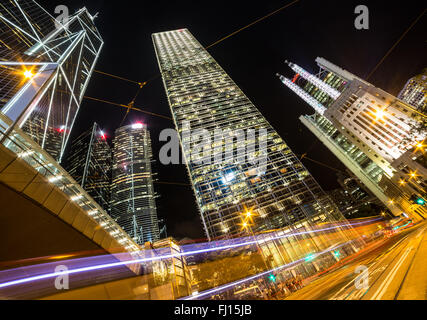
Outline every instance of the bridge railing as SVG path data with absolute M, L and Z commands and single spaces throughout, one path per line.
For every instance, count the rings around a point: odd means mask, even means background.
M 130 237 L 74 179 L 44 150 L 6 116 L 0 112 L 0 143 L 15 155 L 19 160 L 23 160 L 34 169 L 37 173 L 43 177 L 51 184 L 63 192 L 69 201 L 75 204 L 84 212 L 90 220 L 95 222 L 99 226 L 119 244 L 122 252 L 126 252 L 130 254 L 131 258 L 137 259 L 142 257 L 140 252 L 141 248 Z M 130 267 L 134 272 L 138 273 L 140 267 L 137 265 Z

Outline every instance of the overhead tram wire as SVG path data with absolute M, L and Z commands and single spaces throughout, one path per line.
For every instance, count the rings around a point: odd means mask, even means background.
M 117 79 L 132 83 L 139 85 L 140 83 L 136 81 L 125 78 L 120 76 L 114 75 L 110 73 L 102 72 L 104 71 L 94 70 L 94 72 L 101 74 Z
M 301 0 L 295 0 L 291 2 L 260 18 L 237 30 L 222 38 L 218 40 L 203 49 L 207 50 L 229 38 L 252 26 L 285 9 L 300 1 Z M 135 110 L 132 107 L 142 88 L 151 82 L 155 80 L 161 76 L 161 73 L 159 73 L 148 80 L 144 82 L 139 82 L 105 72 L 97 70 L 94 70 L 94 72 L 108 76 L 128 82 L 130 82 L 139 85 L 138 90 L 134 98 L 128 105 L 128 110 L 125 115 L 124 120 L 123 118 L 122 123 L 124 122 L 130 110 Z M 188 59 L 192 57 L 188 57 Z M 197 54 L 193 55 L 196 56 Z M 119 105 L 122 106 L 124 105 Z
M 133 100 L 127 105 L 119 104 L 89 97 L 83 97 L 85 98 L 110 104 L 122 107 L 127 108 L 127 111 L 125 117 L 122 122 L 124 122 L 130 110 L 133 110 L 141 112 L 160 117 L 165 119 L 172 120 L 172 118 L 166 116 L 160 115 L 142 110 L 133 106 L 135 101 L 139 94 L 142 88 L 152 81 L 160 77 L 161 75 L 160 73 L 143 83 L 139 82 L 115 75 L 97 70 L 93 70 L 95 72 L 118 79 L 129 82 L 139 85 L 137 92 Z M 294 4 L 301 0 L 296 0 L 266 15 L 243 27 L 218 40 L 213 43 L 205 48 L 207 50 L 211 48 L 225 40 L 250 27 L 256 24 Z M 371 77 L 390 54 L 394 49 L 421 18 L 425 14 L 427 7 L 412 23 L 409 27 L 389 50 L 383 57 L 380 61 L 370 73 L 367 77 L 367 81 Z M 337 172 L 342 172 L 342 171 L 320 162 L 311 158 L 307 157 L 307 153 L 301 155 L 301 160 L 306 159 L 317 164 L 328 168 Z
M 403 39 L 406 35 L 415 25 L 427 11 L 427 8 L 425 8 L 422 13 L 418 16 L 405 31 L 401 36 L 393 45 L 382 58 L 366 78 L 366 80 L 369 80 L 372 76 L 386 59 L 391 53 L 394 49 Z M 300 160 L 306 159 L 317 164 L 328 168 L 337 172 L 343 172 L 338 169 L 337 169 L 313 159 L 312 159 L 306 156 L 309 151 L 314 145 L 314 143 L 308 150 L 307 152 L 300 156 Z M 423 114 L 416 111 L 418 110 L 412 110 L 424 117 L 426 117 L 427 116 Z
M 294 0 L 293 2 L 289 3 L 274 11 L 264 16 L 245 26 L 237 30 L 213 43 L 205 48 L 206 50 L 216 45 L 229 38 L 259 22 L 260 22 L 273 15 L 279 12 L 296 3 L 300 1 L 301 0 Z
M 167 116 L 143 110 L 134 106 L 130 107 L 127 105 L 117 103 L 101 99 L 91 97 L 87 96 L 84 96 L 84 98 L 90 100 L 112 105 L 130 109 L 143 113 L 153 116 L 159 117 L 164 119 L 171 120 L 172 122 L 172 118 Z
M 170 182 L 155 181 L 153 182 L 154 184 L 169 185 L 181 186 L 188 187 L 192 187 L 192 185 L 187 183 Z
M 98 98 L 96 98 L 88 96 L 83 96 L 83 99 L 85 99 L 103 103 L 107 104 L 124 108 L 129 108 L 129 105 L 126 105 L 110 101 Z M 162 118 L 168 120 L 172 121 L 173 119 L 170 117 L 163 115 L 147 111 L 146 111 L 134 106 L 132 106 L 131 109 L 139 112 L 147 114 L 153 116 Z M 66 91 L 62 90 L 57 90 L 62 93 L 67 93 Z
M 271 16 L 296 3 L 301 0 L 296 0 L 266 15 L 228 35 L 224 37 L 213 43 L 205 48 L 206 50 L 214 46 L 231 37 L 255 24 L 262 21 Z M 369 80 L 379 67 L 404 37 L 413 27 L 418 21 L 425 13 L 427 9 L 427 7 L 413 22 L 410 26 L 402 35 L 390 49 L 383 57 L 380 61 L 374 68 L 367 77 L 366 80 Z M 94 72 L 132 83 L 136 84 L 140 86 L 134 99 L 135 101 L 138 96 L 141 90 L 141 84 L 147 85 L 147 84 L 160 77 L 161 75 L 160 73 L 154 76 L 150 79 L 143 83 L 132 80 L 119 76 L 97 70 L 94 70 Z
M 273 15 L 300 1 L 301 0 L 296 0 L 264 16 L 245 26 L 216 41 L 205 48 L 206 50 L 216 45 L 229 38 L 259 22 L 260 22 Z M 140 85 L 144 84 L 144 86 L 154 80 L 158 78 L 161 74 L 157 74 L 148 80 L 144 82 L 140 82 L 125 78 L 126 77 L 119 76 L 109 73 L 98 70 L 94 70 L 94 72 L 108 76 L 128 82 L 134 83 L 135 84 Z
M 264 16 L 245 26 L 216 41 L 203 49 L 207 50 L 216 45 L 229 38 L 259 22 L 260 22 L 273 15 L 300 1 L 301 0 L 296 0 L 292 2 L 287 4 L 276 10 Z M 149 80 L 143 83 L 143 85 L 140 84 L 140 87 L 137 92 L 136 95 L 130 104 L 134 103 L 140 92 L 143 86 L 156 79 L 162 75 L 160 73 L 155 76 Z M 122 123 L 124 122 L 127 116 L 130 111 L 130 109 L 128 109 L 122 121 Z M 194 57 L 199 53 L 197 53 L 192 57 Z M 186 58 L 190 60 L 191 57 Z
M 379 67 L 386 59 L 394 49 L 402 40 L 406 35 L 415 25 L 421 18 L 426 12 L 427 8 L 426 7 L 423 11 L 412 23 L 405 31 L 401 36 L 387 52 L 382 58 L 380 61 L 369 74 L 366 79 L 368 81 L 377 70 Z
M 321 162 L 310 158 L 305 154 L 303 155 L 296 155 L 301 157 L 300 160 L 306 159 L 312 162 L 325 167 L 330 169 L 336 172 L 343 173 L 345 173 L 344 172 L 340 170 L 325 164 Z
M 318 142 L 318 140 L 314 140 L 310 147 L 309 147 L 305 153 L 304 152 L 300 159 L 301 160 L 315 147 Z

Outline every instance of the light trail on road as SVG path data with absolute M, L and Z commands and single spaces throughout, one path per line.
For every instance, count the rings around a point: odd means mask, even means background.
M 381 255 L 377 257 L 376 258 L 368 268 L 368 272 L 372 275 L 372 269 L 375 269 L 375 266 L 381 265 L 381 264 L 387 257 L 387 253 L 391 251 L 395 248 L 407 238 L 406 236 L 405 238 L 404 238 L 400 240 L 390 248 Z M 344 291 L 351 285 L 354 284 L 355 280 L 356 279 L 352 279 L 351 281 L 346 284 L 343 288 L 334 295 L 330 300 L 340 300 L 339 298 L 344 296 L 344 294 L 340 294 Z M 354 290 L 347 294 L 346 292 L 344 299 L 348 298 L 353 292 Z M 366 294 L 367 290 L 365 290 L 364 294 Z
M 298 264 L 307 261 L 303 258 L 298 260 L 297 260 L 288 264 L 277 267 L 272 269 L 247 278 L 243 279 L 224 285 L 220 286 L 216 288 L 207 290 L 198 294 L 179 299 L 180 300 L 192 300 L 224 291 L 238 285 L 240 285 L 246 282 L 254 280 L 267 275 L 281 270 L 286 269 Z M 316 254 L 315 257 L 316 258 L 324 254 L 332 251 L 351 243 L 351 241 L 345 243 L 326 250 L 322 252 Z
M 340 265 L 339 264 L 329 272 L 321 277 L 315 276 L 313 281 L 308 281 L 303 289 L 286 297 L 286 300 L 395 300 L 420 299 L 424 301 L 427 297 L 425 291 L 427 281 L 424 276 L 426 249 L 427 223 L 423 223 L 396 234 L 392 237 L 383 239 L 377 244 L 373 243 L 370 248 L 365 248 Z M 360 283 L 360 274 L 356 274 L 356 267 L 367 266 L 368 286 L 361 288 L 356 287 L 356 283 Z
M 84 267 L 60 272 L 54 272 L 32 276 L 0 283 L 0 289 L 10 287 L 16 285 L 47 279 L 54 278 L 60 276 L 68 275 L 92 271 L 108 269 L 122 266 L 145 263 L 181 257 L 190 255 L 194 255 L 211 252 L 237 248 L 257 244 L 261 241 L 258 239 L 246 241 L 247 238 L 253 239 L 253 237 L 249 237 L 241 239 L 245 242 L 219 246 L 183 252 L 178 254 L 170 254 L 146 258 L 123 261 Z M 261 239 L 266 242 L 301 235 L 329 231 L 340 228 L 366 224 L 381 220 L 384 218 L 377 218 L 375 219 L 352 223 L 346 222 L 341 225 L 337 224 L 332 227 L 311 230 L 307 231 L 286 234 L 279 236 Z M 185 247 L 204 246 L 211 246 L 217 244 L 218 242 L 213 243 L 197 244 L 188 245 Z M 223 240 L 222 242 L 226 243 L 232 241 L 237 241 L 235 238 L 230 240 Z M 16 268 L 16 270 L 21 270 L 24 268 L 31 268 L 29 267 Z M 268 236 L 268 234 L 260 234 L 264 237 Z M 9 273 L 14 270 L 5 270 Z M 140 253 L 148 253 L 143 251 Z M 0 277 L 3 272 L 0 272 Z M 257 235 L 258 238 L 261 235 Z

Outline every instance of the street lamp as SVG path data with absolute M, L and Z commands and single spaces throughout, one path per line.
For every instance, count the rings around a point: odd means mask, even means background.
M 251 220 L 251 219 L 253 216 L 252 210 L 251 212 L 250 210 L 245 213 L 245 217 L 249 220 Z
M 375 111 L 375 115 L 374 113 L 376 119 L 374 120 L 379 120 L 383 118 L 384 118 L 385 114 L 386 114 L 384 110 L 385 109 L 379 109 Z
M 244 222 L 248 222 L 248 221 L 252 222 L 252 219 L 255 215 L 252 210 L 253 210 L 253 208 L 249 209 L 246 208 L 246 206 L 244 206 L 244 213 L 241 213 L 241 215 L 243 219 Z
M 29 79 L 33 78 L 34 74 L 30 71 L 32 70 L 25 70 L 23 73 L 23 74 L 25 77 L 25 78 Z
M 423 141 L 419 142 L 415 145 L 416 150 L 415 148 L 415 152 L 419 151 L 420 150 L 422 152 L 424 152 L 424 148 L 426 147 L 423 143 Z
M 249 233 L 253 238 L 255 242 L 257 248 L 261 255 L 263 262 L 265 266 L 266 270 L 268 270 L 268 266 L 265 260 L 264 254 L 258 242 L 258 240 L 254 233 L 252 229 L 253 224 L 252 224 L 247 221 L 252 221 L 252 216 L 253 218 L 254 214 L 251 209 L 248 210 L 245 206 L 245 212 L 241 214 L 243 221 L 241 225 L 241 229 L 243 232 L 243 230 Z
M 412 179 L 417 177 L 418 176 L 416 171 L 411 171 L 409 174 L 409 175 L 411 178 Z

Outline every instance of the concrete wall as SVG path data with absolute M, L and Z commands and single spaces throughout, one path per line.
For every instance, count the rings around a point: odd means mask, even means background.
M 150 300 L 150 291 L 148 283 L 148 276 L 141 276 L 107 283 L 65 292 L 49 296 L 40 300 Z
M 100 253 L 106 253 L 100 246 L 75 229 L 70 225 L 53 214 L 47 213 L 45 209 L 38 205 L 33 201 L 0 183 L 0 223 L 1 227 L 0 238 L 0 259 L 1 267 L 6 267 L 4 261 L 11 261 L 41 257 L 81 251 L 96 251 Z
M 50 182 L 22 159 L 0 144 L 0 224 L 1 228 L 0 239 L 1 243 L 0 250 L 0 261 L 23 259 L 86 250 L 102 250 L 109 253 L 125 252 L 124 248 L 84 210 L 57 187 Z

